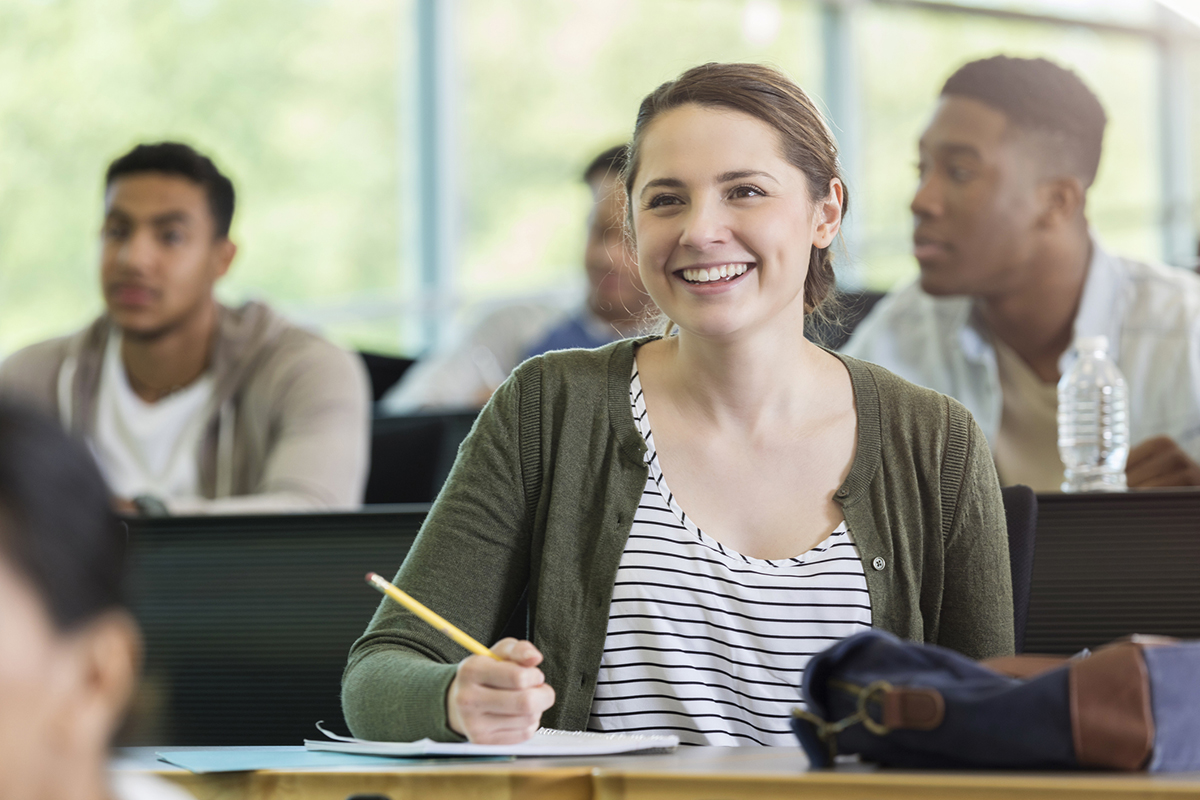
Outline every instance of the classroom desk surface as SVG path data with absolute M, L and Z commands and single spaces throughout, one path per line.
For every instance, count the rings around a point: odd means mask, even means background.
M 317 771 L 272 771 L 195 775 L 154 762 L 154 748 L 130 748 L 121 752 L 128 767 L 149 770 L 179 783 L 201 800 L 341 800 L 353 794 L 380 794 L 395 800 L 427 800 L 485 798 L 519 798 L 533 800 L 771 800 L 804 796 L 805 800 L 955 798 L 1045 800 L 1097 798 L 1104 800 L 1193 796 L 1200 794 L 1200 773 L 1155 776 L 1119 773 L 1019 773 L 886 770 L 854 764 L 824 771 L 806 771 L 806 759 L 799 751 L 786 748 L 685 748 L 671 755 L 632 755 L 577 759 L 525 759 L 507 762 Z

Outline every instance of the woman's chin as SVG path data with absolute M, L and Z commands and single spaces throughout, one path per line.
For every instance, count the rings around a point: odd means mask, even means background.
M 702 318 L 690 318 L 686 316 L 681 319 L 674 319 L 681 334 L 710 341 L 734 340 L 745 333 L 750 326 L 748 321 L 729 316 L 706 315 Z

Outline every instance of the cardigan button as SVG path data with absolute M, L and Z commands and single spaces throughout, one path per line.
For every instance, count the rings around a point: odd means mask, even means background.
M 836 496 L 840 498 L 844 498 L 848 496 L 849 492 L 848 488 L 842 487 L 837 490 Z
M 877 571 L 882 571 L 886 566 L 885 560 L 881 557 L 875 557 L 872 562 L 872 567 Z

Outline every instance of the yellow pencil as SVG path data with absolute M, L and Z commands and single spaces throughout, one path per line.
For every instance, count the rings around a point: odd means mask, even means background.
M 372 572 L 366 575 L 367 582 L 392 599 L 403 606 L 425 622 L 473 653 L 490 657 L 498 661 L 502 660 L 483 645 L 433 611 L 410 596 L 376 573 Z

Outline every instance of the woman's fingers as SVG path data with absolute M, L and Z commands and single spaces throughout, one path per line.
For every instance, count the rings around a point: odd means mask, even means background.
M 530 642 L 505 639 L 494 646 L 491 651 L 504 660 L 498 661 L 486 656 L 472 656 L 462 661 L 447 694 L 447 713 L 450 727 L 473 742 L 503 744 L 520 742 L 530 738 L 539 726 L 542 713 L 554 704 L 554 691 L 545 681 L 544 676 L 536 666 L 543 659 L 540 653 Z
M 509 661 L 531 667 L 541 663 L 543 656 L 531 642 L 524 640 L 519 640 L 509 637 L 501 640 L 491 647 L 491 651 L 504 661 Z
M 460 682 L 458 699 L 461 707 L 484 714 L 519 717 L 540 714 L 549 707 L 548 696 L 552 703 L 553 690 L 543 681 L 532 683 L 530 678 L 522 677 L 500 679 L 489 683 L 476 682 L 461 669 L 458 677 L 465 679 Z

